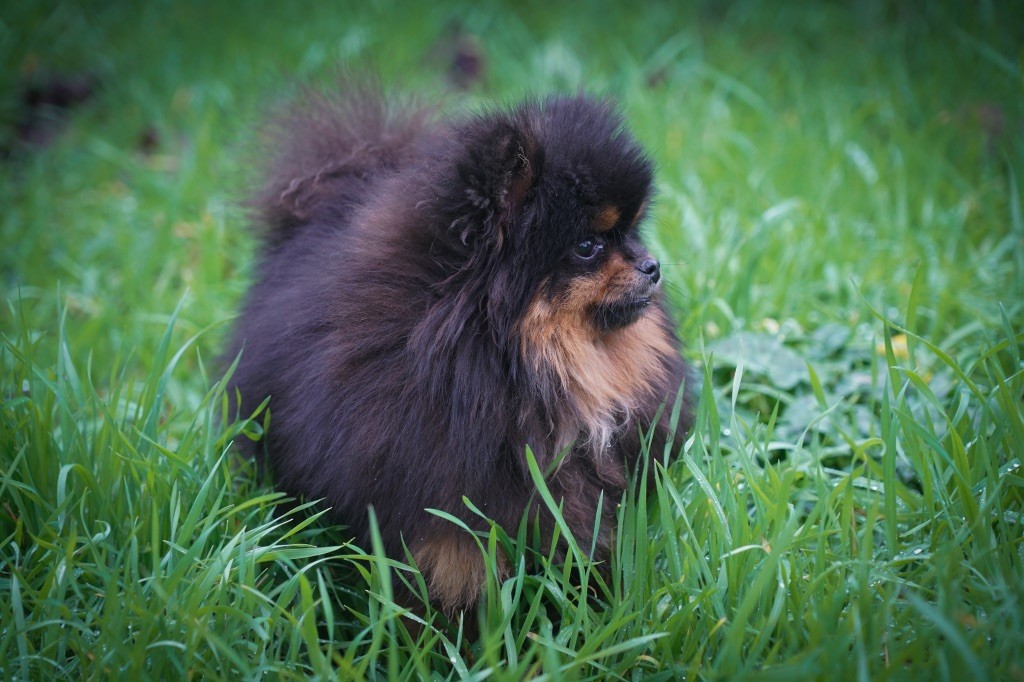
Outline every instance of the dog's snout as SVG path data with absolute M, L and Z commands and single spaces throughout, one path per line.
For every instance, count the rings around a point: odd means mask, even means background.
M 657 283 L 660 279 L 660 267 L 659 263 L 655 258 L 647 257 L 640 262 L 636 267 L 641 273 L 649 279 L 652 284 Z

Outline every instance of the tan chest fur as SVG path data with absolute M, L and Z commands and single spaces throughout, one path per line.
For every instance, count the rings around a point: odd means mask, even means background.
M 582 308 L 571 304 L 557 306 L 538 300 L 532 304 L 523 322 L 523 354 L 538 372 L 549 372 L 564 391 L 571 418 L 554 425 L 556 448 L 560 449 L 582 436 L 590 441 L 599 453 L 609 444 L 617 429 L 643 398 L 649 397 L 655 386 L 663 385 L 666 371 L 665 358 L 676 352 L 663 327 L 663 313 L 653 306 L 635 324 L 604 334 L 595 333 Z

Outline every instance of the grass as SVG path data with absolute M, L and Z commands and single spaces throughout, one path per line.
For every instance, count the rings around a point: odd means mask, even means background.
M 0 322 L 0 677 L 250 677 L 800 679 L 1024 679 L 1024 363 L 1024 181 L 1024 84 L 1020 13 L 1005 4 L 816 4 L 738 0 L 679 9 L 607 3 L 590 14 L 570 5 L 472 3 L 402 8 L 389 2 L 287 8 L 270 3 L 218 4 L 21 3 L 6 9 L 0 28 L 1 271 L 6 301 Z M 275 517 L 276 492 L 229 452 L 232 440 L 256 435 L 259 424 L 226 420 L 224 381 L 212 362 L 246 281 L 252 248 L 238 204 L 246 185 L 248 132 L 261 111 L 300 79 L 322 79 L 338 61 L 376 64 L 389 80 L 417 92 L 440 93 L 455 18 L 487 54 L 484 79 L 452 100 L 467 105 L 580 86 L 619 97 L 632 127 L 658 160 L 660 196 L 650 235 L 664 266 L 688 355 L 703 368 L 698 422 L 683 453 L 656 471 L 652 494 L 623 500 L 616 561 L 607 583 L 578 549 L 561 565 L 530 552 L 530 528 L 494 529 L 480 544 L 492 561 L 500 546 L 514 558 L 511 578 L 489 584 L 476 638 L 430 614 L 430 626 L 411 636 L 390 597 L 396 580 L 423 589 L 417 572 L 349 539 L 309 507 Z M 22 83 L 83 70 L 98 77 L 96 95 L 67 115 L 50 144 L 35 148 L 17 141 Z M 147 129 L 157 148 L 139 148 Z

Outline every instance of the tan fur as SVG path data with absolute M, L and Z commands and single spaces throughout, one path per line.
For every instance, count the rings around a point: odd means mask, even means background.
M 606 232 L 612 229 L 617 223 L 621 216 L 619 209 L 613 205 L 607 205 L 599 211 L 594 221 L 593 225 L 595 232 Z
M 426 539 L 423 543 L 413 547 L 413 556 L 418 566 L 427 579 L 429 593 L 448 614 L 465 605 L 475 602 L 485 582 L 485 564 L 479 548 L 473 538 L 462 530 L 454 530 Z M 499 572 L 504 569 L 499 555 Z
M 602 300 L 617 300 L 625 294 L 637 273 L 617 254 L 594 276 L 575 281 L 565 298 L 553 303 L 538 295 L 531 303 L 521 326 L 524 357 L 533 362 L 537 370 L 552 372 L 570 397 L 576 412 L 575 424 L 557 424 L 556 448 L 560 449 L 580 436 L 591 439 L 600 451 L 608 444 L 617 426 L 617 421 L 633 410 L 639 401 L 664 380 L 666 371 L 663 359 L 675 353 L 674 345 L 663 329 L 663 312 L 653 305 L 638 321 L 624 328 L 601 334 L 593 326 L 588 316 L 591 305 Z

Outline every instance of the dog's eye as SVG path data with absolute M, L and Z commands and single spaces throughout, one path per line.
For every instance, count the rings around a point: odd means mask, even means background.
M 600 253 L 604 247 L 603 242 L 596 238 L 592 237 L 588 237 L 577 244 L 573 250 L 574 255 L 582 260 L 590 260 Z

